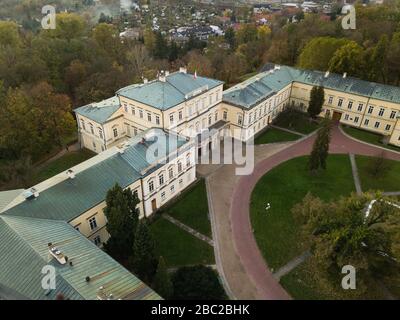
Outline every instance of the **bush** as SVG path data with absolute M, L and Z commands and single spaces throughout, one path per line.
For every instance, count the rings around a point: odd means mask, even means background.
M 199 266 L 186 267 L 182 267 L 175 272 L 172 277 L 172 281 L 174 290 L 173 299 L 180 300 L 223 300 L 227 298 L 224 290 L 215 271 L 209 267 L 198 265 Z
M 379 157 L 375 157 L 370 160 L 369 160 L 367 168 L 368 168 L 368 172 L 372 177 L 377 178 L 384 178 L 390 170 L 391 166 L 390 162 L 386 160 L 383 156 L 383 154 L 382 153 Z

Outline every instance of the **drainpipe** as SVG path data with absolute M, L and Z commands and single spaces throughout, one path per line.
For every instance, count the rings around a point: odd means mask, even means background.
M 142 201 L 142 205 L 144 217 L 146 217 L 147 218 L 145 206 L 144 190 L 143 181 L 143 180 L 144 179 L 140 178 L 141 187 Z

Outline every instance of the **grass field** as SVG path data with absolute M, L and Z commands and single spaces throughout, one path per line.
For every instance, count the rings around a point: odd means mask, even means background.
M 299 242 L 298 228 L 291 213 L 292 207 L 303 199 L 308 191 L 324 200 L 329 200 L 337 198 L 342 195 L 347 195 L 354 190 L 350 161 L 348 155 L 329 155 L 327 165 L 327 170 L 316 175 L 311 175 L 307 169 L 308 157 L 301 157 L 290 160 L 273 169 L 260 179 L 252 193 L 250 208 L 251 220 L 256 240 L 261 251 L 269 266 L 275 270 L 302 253 L 306 249 L 303 244 Z M 267 203 L 271 203 L 271 209 L 265 210 Z
M 163 256 L 168 267 L 178 267 L 187 265 L 206 264 L 214 264 L 215 262 L 213 248 L 205 242 L 196 238 L 187 232 L 181 229 L 170 222 L 162 218 L 160 218 L 154 222 L 149 226 L 156 242 L 156 250 L 157 254 Z
M 369 165 L 373 158 L 364 156 L 356 156 L 356 161 L 363 191 L 374 190 L 380 190 L 385 192 L 389 192 L 400 191 L 400 161 L 396 161 L 392 160 L 384 159 L 388 169 L 384 174 L 381 174 L 377 177 L 372 176 L 369 169 Z
M 384 145 L 381 141 L 383 137 L 382 135 L 375 133 L 355 128 L 352 127 L 342 126 L 342 128 L 344 132 L 356 139 L 372 144 L 392 150 L 399 151 L 400 153 L 400 148 L 395 146 L 389 145 Z
M 271 127 L 272 128 L 269 128 L 260 135 L 255 139 L 255 145 L 265 144 L 272 143 L 290 141 L 294 141 L 300 139 L 301 137 L 302 136 L 298 135 Z
M 311 121 L 310 117 L 305 113 L 293 110 L 289 110 L 279 114 L 277 118 L 275 119 L 274 124 L 281 127 L 285 128 L 304 134 L 308 134 L 316 130 L 319 125 L 315 121 Z
M 169 207 L 165 209 L 166 212 L 176 219 L 201 233 L 210 237 L 211 237 L 211 227 L 208 215 L 208 203 L 205 182 L 202 178 L 198 183 L 188 190 L 183 193 L 177 200 L 176 202 Z

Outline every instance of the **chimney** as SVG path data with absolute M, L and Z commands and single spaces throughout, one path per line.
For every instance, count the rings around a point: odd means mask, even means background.
M 347 76 L 347 72 L 343 73 L 343 78 L 344 80 Z
M 143 83 L 146 84 L 148 83 L 148 79 L 147 78 L 143 78 Z
M 166 82 L 166 78 L 164 70 L 163 72 L 162 70 L 158 78 L 160 80 L 158 81 L 165 82 Z
M 280 65 L 275 65 L 274 68 L 276 70 L 280 70 L 281 66 L 280 68 Z
M 180 67 L 179 72 L 181 73 L 185 73 L 186 75 L 187 71 L 187 68 L 185 67 Z
M 33 188 L 31 188 L 31 191 L 34 197 L 37 198 L 39 197 L 39 191 L 37 189 Z
M 165 75 L 166 77 L 169 76 L 170 72 L 169 71 L 165 71 Z
M 67 172 L 66 171 L 67 175 L 69 178 L 70 179 L 74 179 L 75 178 L 75 174 L 73 170 L 71 169 L 70 168 Z
M 324 77 L 327 78 L 328 78 L 328 77 L 330 74 L 329 70 L 328 72 L 327 70 Z

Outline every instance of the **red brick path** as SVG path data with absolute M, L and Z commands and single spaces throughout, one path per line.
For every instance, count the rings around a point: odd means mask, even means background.
M 249 207 L 251 194 L 253 189 L 260 178 L 267 172 L 279 164 L 296 157 L 309 154 L 315 139 L 315 134 L 270 157 L 258 163 L 255 168 L 252 174 L 248 176 L 243 176 L 235 187 L 230 212 L 235 247 L 246 272 L 253 280 L 259 291 L 263 293 L 265 299 L 272 299 L 277 300 L 286 299 L 290 299 L 289 295 L 280 285 L 269 270 L 267 265 L 259 250 L 253 234 L 250 220 Z M 382 154 L 382 149 L 376 148 L 353 140 L 343 135 L 336 125 L 332 131 L 332 138 L 330 146 L 330 153 L 345 154 L 349 153 L 373 156 Z M 400 154 L 389 151 L 384 151 L 384 156 L 389 159 L 400 160 Z

